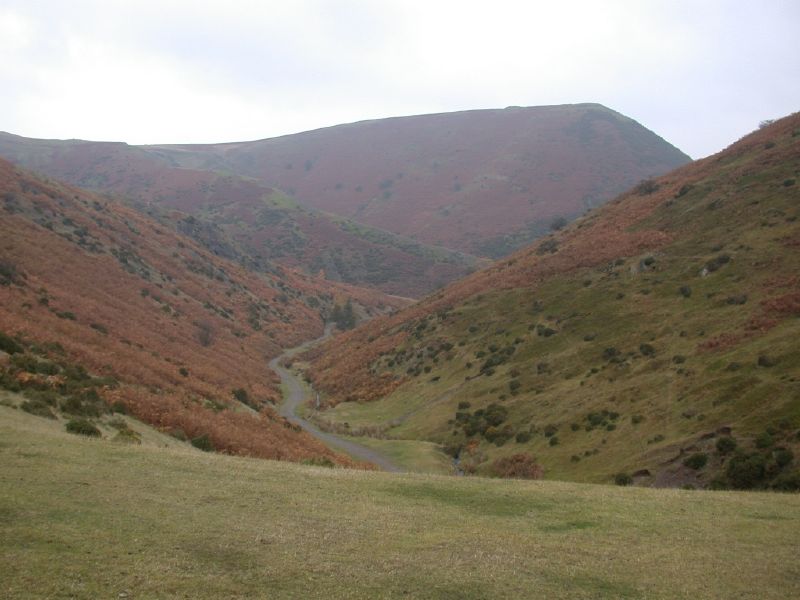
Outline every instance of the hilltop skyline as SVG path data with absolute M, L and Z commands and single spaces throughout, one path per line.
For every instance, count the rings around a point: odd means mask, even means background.
M 122 141 L 134 144 L 231 142 L 266 138 L 368 119 L 473 109 L 597 102 L 630 116 L 695 158 L 710 155 L 758 126 L 758 122 L 794 112 L 800 93 L 800 49 L 794 33 L 800 14 L 795 3 L 778 0 L 754 6 L 725 1 L 694 3 L 569 2 L 557 7 L 510 1 L 495 2 L 490 13 L 479 3 L 362 2 L 230 3 L 138 2 L 134 5 L 88 1 L 68 4 L 11 0 L 0 12 L 0 82 L 6 92 L 0 100 L 0 130 L 31 137 Z

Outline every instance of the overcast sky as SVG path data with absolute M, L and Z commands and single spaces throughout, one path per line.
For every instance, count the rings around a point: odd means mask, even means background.
M 0 5 L 0 130 L 33 137 L 115 140 L 133 143 L 219 142 L 256 139 L 371 118 L 479 108 L 598 102 L 633 118 L 696 158 L 716 152 L 757 127 L 761 120 L 780 117 L 800 109 L 800 0 L 594 0 L 590 1 L 432 0 L 229 0 L 210 2 L 195 0 L 4 0 Z

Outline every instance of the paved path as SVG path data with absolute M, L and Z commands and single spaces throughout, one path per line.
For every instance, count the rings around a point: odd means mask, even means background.
M 298 425 L 328 446 L 336 450 L 343 451 L 356 459 L 372 463 L 385 471 L 396 472 L 405 472 L 378 451 L 342 438 L 334 434 L 321 431 L 315 425 L 296 414 L 297 408 L 307 400 L 308 396 L 301 381 L 291 371 L 280 365 L 281 358 L 292 356 L 330 335 L 329 327 L 323 337 L 293 349 L 289 350 L 282 355 L 270 361 L 269 365 L 279 376 L 286 389 L 284 400 L 278 410 L 280 414 L 292 422 Z

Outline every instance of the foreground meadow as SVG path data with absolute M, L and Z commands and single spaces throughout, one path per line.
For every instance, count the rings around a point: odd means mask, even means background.
M 800 496 L 787 494 L 708 492 L 627 488 L 554 482 L 527 482 L 344 470 L 221 456 L 161 445 L 156 435 L 139 447 L 63 434 L 63 426 L 0 405 L 0 595 L 5 598 L 781 598 L 800 597 L 800 566 L 796 560 L 800 530 Z

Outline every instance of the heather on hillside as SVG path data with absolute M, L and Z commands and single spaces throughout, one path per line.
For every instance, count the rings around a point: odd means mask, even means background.
M 297 432 L 272 410 L 279 397 L 276 376 L 266 368 L 266 361 L 299 342 L 322 334 L 324 319 L 336 305 L 348 299 L 366 313 L 388 309 L 394 301 L 382 294 L 336 285 L 279 267 L 259 276 L 213 254 L 195 242 L 114 201 L 18 171 L 6 162 L 0 162 L 0 230 L 4 235 L 0 254 L 0 332 L 4 341 L 1 356 L 12 356 L 1 366 L 6 383 L 48 391 L 59 387 L 61 372 L 40 373 L 41 364 L 75 363 L 94 377 L 114 379 L 115 384 L 100 393 L 107 405 L 119 404 L 138 417 L 164 430 L 179 430 L 191 438 L 208 433 L 217 449 L 234 454 L 293 459 L 325 456 L 350 464 L 304 433 Z M 251 402 L 246 406 L 232 395 L 232 390 L 245 389 Z M 38 349 L 20 364 L 16 347 Z

